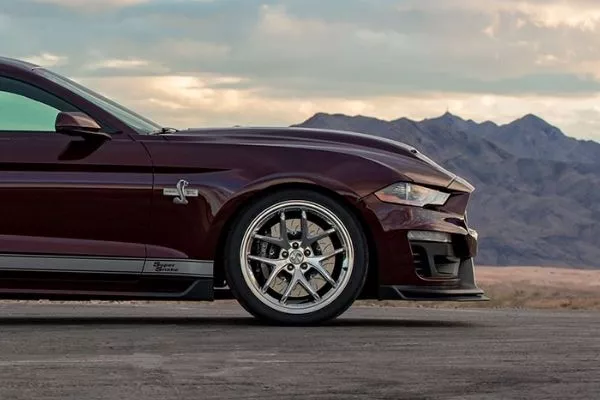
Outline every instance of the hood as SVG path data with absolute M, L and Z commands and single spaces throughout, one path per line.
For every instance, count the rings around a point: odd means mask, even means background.
M 231 128 L 208 128 L 180 130 L 174 133 L 164 135 L 167 139 L 176 140 L 187 140 L 255 145 L 290 147 L 332 151 L 355 155 L 386 166 L 397 171 L 399 175 L 407 177 L 414 182 L 433 186 L 444 187 L 459 191 L 470 192 L 475 189 L 468 182 L 442 167 L 413 147 L 403 143 L 385 138 L 353 132 L 307 128 L 237 127 Z

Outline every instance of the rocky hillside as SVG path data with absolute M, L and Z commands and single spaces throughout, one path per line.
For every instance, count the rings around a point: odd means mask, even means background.
M 535 265 L 600 267 L 600 143 L 573 139 L 538 117 L 529 114 L 504 126 L 491 122 L 476 123 L 448 113 L 436 118 L 415 121 L 405 118 L 389 121 L 361 116 L 334 115 L 319 113 L 297 126 L 355 131 L 394 139 L 414 146 L 449 169 L 468 179 L 477 187 L 469 211 L 470 222 L 481 234 L 479 263 L 491 265 Z

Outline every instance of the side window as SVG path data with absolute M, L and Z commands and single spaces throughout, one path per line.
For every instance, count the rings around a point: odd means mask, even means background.
M 34 100 L 12 93 L 4 92 L 0 91 L 0 131 L 43 131 L 50 132 L 54 131 L 54 125 L 56 117 L 60 110 Z
M 36 87 L 20 81 L 2 77 L 0 77 L 0 131 L 20 131 L 29 132 L 33 131 L 50 132 L 55 132 L 55 120 L 58 113 L 62 111 L 77 111 L 74 107 L 60 99 Z

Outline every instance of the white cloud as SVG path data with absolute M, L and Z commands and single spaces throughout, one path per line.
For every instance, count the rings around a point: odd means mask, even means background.
M 600 93 L 581 97 L 529 96 L 504 96 L 492 94 L 446 93 L 417 94 L 410 96 L 367 96 L 358 98 L 336 97 L 317 97 L 310 99 L 270 97 L 257 88 L 245 89 L 221 88 L 219 83 L 241 83 L 243 78 L 205 74 L 193 76 L 124 77 L 83 79 L 83 83 L 89 85 L 161 123 L 178 127 L 251 125 L 288 125 L 300 122 L 318 112 L 343 113 L 351 115 L 361 114 L 389 120 L 405 116 L 416 120 L 440 115 L 448 109 L 453 113 L 477 121 L 492 120 L 498 123 L 506 123 L 529 113 L 538 114 L 557 126 L 565 128 L 565 133 L 600 140 Z
M 107 59 L 85 65 L 87 69 L 95 70 L 100 69 L 138 69 L 141 67 L 145 67 L 150 65 L 150 61 L 139 59 Z
M 594 30 L 600 21 L 600 2 L 587 0 L 485 0 L 450 0 L 438 1 L 416 0 L 407 0 L 397 7 L 398 11 L 403 12 L 413 10 L 425 10 L 431 12 L 447 12 L 453 10 L 462 10 L 493 15 L 501 12 L 510 13 L 521 13 L 529 17 L 533 23 L 539 26 L 552 27 L 566 26 L 583 30 Z M 520 18 L 517 23 L 518 27 L 522 27 L 525 23 L 525 19 Z M 488 32 L 494 28 L 487 27 Z
M 535 24 L 542 26 L 555 27 L 566 26 L 583 30 L 595 30 L 600 20 L 600 4 L 595 4 L 572 1 L 557 1 L 544 4 L 537 4 L 525 2 L 517 5 L 518 10 L 530 16 Z
M 369 29 L 360 29 L 355 32 L 355 34 L 359 41 L 365 45 L 372 46 L 387 46 L 399 50 L 404 47 L 405 48 L 410 44 L 411 39 L 408 35 L 390 30 L 386 31 L 381 31 Z
M 37 55 L 27 59 L 48 66 L 58 66 L 60 72 L 80 77 L 130 105 L 174 125 L 292 124 L 320 111 L 372 115 L 385 118 L 427 117 L 444 112 L 446 107 L 467 117 L 506 121 L 531 111 L 565 128 L 570 135 L 595 136 L 599 112 L 592 110 L 600 92 L 600 44 L 597 25 L 600 20 L 599 0 L 403 0 L 385 1 L 353 0 L 255 1 L 241 0 L 215 1 L 207 8 L 198 0 L 2 0 L 1 24 L 14 40 L 0 42 L 0 53 L 14 56 Z M 64 25 L 65 7 L 85 12 Z M 33 1 L 57 5 L 50 7 L 31 7 Z M 89 10 L 112 11 L 84 13 Z
M 93 11 L 114 8 L 121 8 L 148 2 L 149 0 L 33 0 L 38 3 L 45 3 L 50 4 L 88 11 Z
M 43 67 L 52 67 L 64 65 L 68 63 L 68 57 L 54 54 L 46 52 L 44 52 L 37 55 L 31 56 L 23 58 L 23 60 Z
M 539 54 L 538 57 L 535 62 L 538 65 L 543 65 L 541 66 L 548 65 L 554 65 L 558 63 L 559 63 L 559 58 L 556 56 L 552 54 Z
M 331 25 L 319 19 L 297 18 L 289 14 L 284 6 L 280 6 L 262 5 L 260 10 L 261 16 L 261 20 L 259 24 L 259 29 L 263 32 L 272 35 L 277 35 L 301 37 L 304 35 L 321 35 L 331 29 Z
M 177 40 L 168 40 L 155 44 L 163 51 L 173 56 L 180 57 L 201 59 L 206 57 L 215 58 L 223 58 L 231 53 L 231 48 L 227 45 L 202 41 L 190 39 L 179 39 Z

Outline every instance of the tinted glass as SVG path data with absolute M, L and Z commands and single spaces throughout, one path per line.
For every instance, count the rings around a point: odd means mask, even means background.
M 55 130 L 54 126 L 56 117 L 60 110 L 31 99 L 16 94 L 0 91 L 0 131 L 46 131 L 51 132 Z
M 62 111 L 78 111 L 74 107 L 58 98 L 44 91 L 26 83 L 16 80 L 0 77 L 0 131 L 36 131 L 55 132 L 55 120 L 58 113 Z

